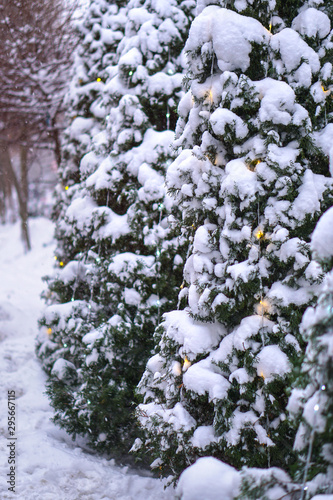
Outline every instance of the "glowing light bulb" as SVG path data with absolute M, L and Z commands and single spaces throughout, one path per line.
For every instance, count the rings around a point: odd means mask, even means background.
M 271 33 L 272 27 L 272 23 L 270 23 L 269 26 L 269 30 Z
M 263 371 L 260 372 L 260 378 L 261 376 L 264 380 L 265 378 Z
M 59 263 L 60 267 L 63 267 L 64 265 L 64 263 L 62 261 Z
M 156 255 L 158 258 L 161 254 L 161 251 L 159 250 L 156 251 Z
M 133 71 L 129 71 L 129 76 L 132 76 L 133 75 Z
M 314 411 L 317 412 L 319 410 L 319 406 L 317 403 L 314 407 Z
M 213 100 L 213 94 L 211 89 L 209 92 L 209 96 L 211 103 Z
M 256 238 L 260 240 L 261 239 L 264 237 L 264 233 L 259 227 L 254 234 Z
M 59 258 L 56 256 L 54 256 L 54 260 L 57 260 Z
M 72 297 L 71 299 L 72 303 L 74 301 L 74 297 Z
M 270 311 L 270 304 L 267 300 L 263 299 L 262 298 L 257 306 L 257 314 L 262 315 Z
M 50 335 L 52 334 L 52 329 L 50 328 L 47 329 L 47 334 Z
M 69 188 L 69 186 L 65 186 L 65 187 L 66 192 Z
M 67 344 L 63 344 L 65 348 L 67 348 Z
M 191 365 L 191 363 L 185 355 L 185 357 L 183 365 L 183 371 L 186 371 Z
M 97 82 L 101 82 L 102 81 L 100 77 L 99 76 L 96 80 Z
M 252 160 L 248 166 L 249 170 L 253 172 L 256 170 L 256 166 L 261 163 L 262 160 L 258 159 L 253 159 L 255 160 Z
M 326 390 L 326 386 L 324 385 L 322 385 L 321 388 L 322 391 L 325 391 Z

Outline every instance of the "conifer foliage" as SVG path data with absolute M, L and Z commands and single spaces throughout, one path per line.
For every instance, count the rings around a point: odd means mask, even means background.
M 184 269 L 184 285 L 179 297 L 187 303 L 185 309 L 168 312 L 156 332 L 156 353 L 149 361 L 139 387 L 146 401 L 138 407 L 138 417 L 146 438 L 136 442 L 137 448 L 146 448 L 155 459 L 152 465 L 166 475 L 171 473 L 175 477 L 199 456 L 212 455 L 233 466 L 265 467 L 278 466 L 287 469 L 296 461 L 293 446 L 296 431 L 287 418 L 288 389 L 304 348 L 304 341 L 299 331 L 302 314 L 312 302 L 323 271 L 311 258 L 310 236 L 322 212 L 332 205 L 332 181 L 329 170 L 327 145 L 332 118 L 332 36 L 330 22 L 324 2 L 222 1 L 217 6 L 198 1 L 199 14 L 193 21 L 185 48 L 188 54 L 187 93 L 179 105 L 176 146 L 183 150 L 167 171 L 167 185 L 182 213 L 178 221 L 188 240 L 188 255 Z
M 57 257 L 64 263 L 56 278 L 49 281 L 49 290 L 53 295 L 40 324 L 51 334 L 47 341 L 42 330 L 36 350 L 50 376 L 48 392 L 56 412 L 55 420 L 73 435 L 77 433 L 88 436 L 91 444 L 101 450 L 113 453 L 129 450 L 135 435 L 134 394 L 153 345 L 152 335 L 162 313 L 176 307 L 183 263 L 183 247 L 170 220 L 170 213 L 176 210 L 164 187 L 166 165 L 176 157 L 170 146 L 174 136 L 177 106 L 182 95 L 183 49 L 188 32 L 193 4 L 188 1 L 172 0 L 166 4 L 156 1 L 142 2 L 131 0 L 112 15 L 112 37 L 118 29 L 117 47 L 96 76 L 104 81 L 102 90 L 89 108 L 98 117 L 103 115 L 105 126 L 88 127 L 91 141 L 73 179 L 74 185 L 67 190 L 70 197 L 58 235 L 63 253 Z M 85 108 L 84 99 L 76 89 L 77 99 Z M 77 138 L 81 144 L 85 131 L 80 129 Z M 99 2 L 91 3 L 90 12 L 95 12 Z M 85 86 L 95 93 L 96 82 Z M 97 40 L 108 40 L 110 34 L 106 33 Z M 102 32 L 91 22 L 94 31 Z M 69 151 L 74 142 L 70 138 Z M 91 118 L 84 117 L 86 125 Z
M 303 487 L 311 493 L 333 494 L 333 488 L 333 358 L 332 346 L 333 334 L 333 283 L 332 279 L 333 257 L 332 234 L 333 208 L 330 208 L 320 219 L 312 238 L 312 249 L 315 257 L 322 266 L 326 273 L 319 298 L 314 308 L 309 308 L 304 315 L 301 326 L 308 343 L 299 381 L 299 387 L 293 391 L 288 407 L 291 413 L 301 421 L 298 430 L 294 447 L 299 451 L 298 472 L 298 480 L 303 482 Z M 304 499 L 309 497 L 304 494 Z

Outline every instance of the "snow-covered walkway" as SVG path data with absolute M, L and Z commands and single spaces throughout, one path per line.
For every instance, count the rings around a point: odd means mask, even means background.
M 33 249 L 29 254 L 24 255 L 19 235 L 19 225 L 9 226 L 0 226 L 0 496 L 1 500 L 15 498 L 22 500 L 167 500 L 175 498 L 171 490 L 164 491 L 161 481 L 152 478 L 140 476 L 128 469 L 115 466 L 109 461 L 85 452 L 50 421 L 52 410 L 44 393 L 46 377 L 39 364 L 34 352 L 34 347 L 38 317 L 43 306 L 40 295 L 44 285 L 40 278 L 52 270 L 54 244 L 52 238 L 54 228 L 48 220 L 40 218 L 30 222 Z M 10 471 L 8 461 L 10 451 L 8 433 L 7 391 L 16 391 L 16 438 L 15 445 L 16 461 L 16 495 L 8 490 L 7 475 Z

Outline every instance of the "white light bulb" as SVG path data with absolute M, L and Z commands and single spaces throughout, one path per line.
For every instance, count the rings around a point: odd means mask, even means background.
M 325 391 L 326 390 L 326 386 L 324 385 L 322 385 L 321 388 L 322 391 Z
M 319 409 L 319 405 L 317 403 L 314 407 L 314 411 L 316 411 L 316 413 Z

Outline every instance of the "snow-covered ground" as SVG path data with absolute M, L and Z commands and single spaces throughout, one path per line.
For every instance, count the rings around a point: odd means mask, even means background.
M 39 296 L 44 287 L 41 277 L 50 272 L 53 264 L 53 226 L 47 219 L 32 219 L 30 225 L 33 250 L 25 256 L 20 239 L 20 224 L 0 226 L 0 496 L 1 500 L 15 498 L 23 500 L 169 500 L 174 498 L 173 489 L 164 490 L 162 481 L 139 475 L 126 467 L 115 466 L 112 462 L 86 452 L 63 431 L 59 429 L 51 422 L 52 410 L 44 393 L 46 377 L 34 353 L 35 338 L 37 330 L 37 320 L 44 305 Z M 15 467 L 16 495 L 8 490 L 10 466 L 8 462 L 10 451 L 8 430 L 7 391 L 16 391 L 16 406 L 15 451 Z

